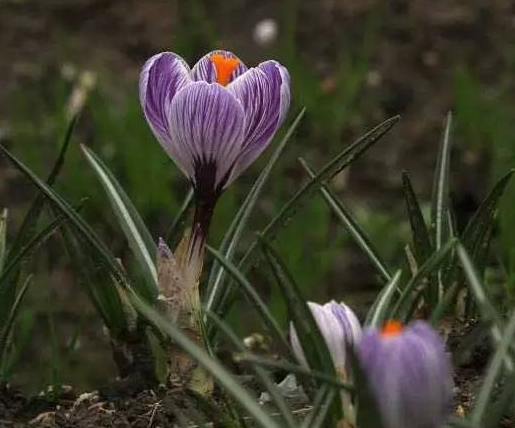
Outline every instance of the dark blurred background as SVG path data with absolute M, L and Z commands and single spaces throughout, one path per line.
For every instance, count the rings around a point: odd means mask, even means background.
M 47 175 L 69 118 L 77 111 L 82 111 L 67 163 L 57 188 L 73 204 L 88 196 L 84 214 L 126 264 L 130 262 L 126 244 L 98 180 L 80 154 L 78 143 L 88 144 L 103 158 L 130 195 L 155 236 L 164 235 L 188 189 L 184 179 L 153 138 L 141 114 L 136 86 L 140 67 L 149 56 L 166 49 L 178 52 L 191 64 L 212 48 L 232 49 L 249 66 L 274 57 L 289 68 L 292 78 L 293 103 L 285 127 L 305 105 L 308 112 L 262 196 L 245 239 L 265 224 L 306 177 L 296 158 L 302 155 L 316 169 L 361 134 L 392 115 L 403 115 L 393 131 L 332 184 L 389 263 L 397 267 L 409 238 L 400 179 L 401 170 L 408 170 L 426 206 L 430 196 L 436 155 L 447 110 L 455 112 L 452 159 L 452 193 L 459 224 L 463 224 L 487 191 L 494 179 L 515 165 L 515 2 L 508 0 L 401 0 L 383 1 L 361 0 L 169 0 L 0 0 L 0 139 L 38 174 Z M 98 318 L 79 288 L 58 236 L 39 251 L 35 266 L 37 277 L 15 331 L 22 357 L 15 380 L 21 387 L 40 388 L 54 380 L 93 389 L 115 373 Z M 308 298 L 315 300 L 338 298 L 361 304 L 380 286 L 369 263 L 332 216 L 321 198 L 316 196 L 279 236 L 276 244 Z M 7 162 L 0 158 L 0 207 L 10 209 L 9 236 L 13 235 L 35 191 Z M 216 245 L 266 159 L 267 153 L 225 193 L 217 210 L 210 241 Z M 510 189 L 502 208 L 496 247 L 507 272 L 506 287 L 512 287 L 515 258 L 515 208 L 512 203 L 515 189 Z M 285 309 L 272 283 L 263 275 L 254 274 L 254 285 L 267 298 L 275 314 L 285 323 Z M 260 326 L 238 327 L 243 335 Z M 229 319 L 240 318 L 237 309 Z

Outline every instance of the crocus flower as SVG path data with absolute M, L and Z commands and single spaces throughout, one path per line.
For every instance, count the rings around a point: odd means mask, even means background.
M 445 344 L 436 331 L 425 321 L 417 321 L 404 328 L 398 321 L 388 321 L 381 331 L 370 329 L 365 331 L 358 347 L 358 355 L 362 368 L 366 374 L 380 410 L 385 428 L 436 428 L 441 426 L 452 409 L 453 381 L 450 359 L 445 349 Z
M 346 351 L 348 346 L 353 346 L 360 340 L 361 334 L 361 329 L 359 321 L 351 309 L 347 305 L 333 301 L 322 305 L 312 302 L 307 302 L 310 310 L 331 354 L 335 367 L 340 374 L 344 374 L 346 365 Z M 309 367 L 296 331 L 292 323 L 290 326 L 290 337 L 292 348 L 296 357 L 303 366 Z
M 290 100 L 289 74 L 285 68 L 275 60 L 264 61 L 254 68 L 249 68 L 231 52 L 219 50 L 207 54 L 196 63 L 192 69 L 178 54 L 165 52 L 152 56 L 145 64 L 140 75 L 139 90 L 143 112 L 155 136 L 167 153 L 191 182 L 195 190 L 198 220 L 203 228 L 207 228 L 213 207 L 221 192 L 255 160 L 267 146 L 284 119 L 288 109 Z

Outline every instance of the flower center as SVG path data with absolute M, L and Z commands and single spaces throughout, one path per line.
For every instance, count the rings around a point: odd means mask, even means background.
M 214 66 L 216 71 L 216 80 L 220 85 L 225 86 L 229 83 L 230 78 L 233 72 L 239 64 L 239 59 L 231 57 L 226 57 L 221 54 L 215 53 L 210 56 L 210 59 Z
M 402 324 L 399 321 L 395 320 L 388 320 L 384 325 L 381 331 L 381 336 L 384 337 L 388 337 L 395 336 L 402 332 L 403 328 Z

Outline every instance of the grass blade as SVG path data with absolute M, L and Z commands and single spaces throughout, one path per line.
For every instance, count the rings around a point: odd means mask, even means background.
M 82 150 L 86 158 L 99 178 L 128 241 L 130 247 L 137 260 L 146 280 L 146 287 L 138 286 L 138 290 L 148 301 L 154 301 L 157 297 L 158 293 L 157 272 L 154 260 L 156 259 L 156 245 L 153 240 L 141 217 L 125 192 L 113 175 L 102 161 L 92 150 L 85 146 L 81 145 Z
M 430 321 L 433 326 L 437 326 L 442 318 L 447 312 L 447 311 L 452 305 L 454 303 L 459 290 L 459 285 L 456 281 L 447 288 L 442 298 L 437 305 L 433 310 L 430 316 Z
M 475 403 L 470 418 L 473 423 L 480 425 L 487 412 L 496 381 L 502 370 L 504 365 L 503 363 L 508 356 L 508 352 L 515 336 L 515 311 L 513 311 L 503 335 L 502 340 L 497 344 L 497 348 L 490 363 L 480 390 L 476 397 Z
M 468 252 L 463 245 L 457 245 L 457 253 L 472 292 L 479 307 L 484 320 L 493 322 L 497 327 L 498 330 L 502 324 L 502 320 L 498 312 L 488 296 L 487 296 L 484 285 L 482 283 L 479 275 L 473 264 L 473 262 Z M 499 335 L 498 340 L 500 340 L 501 335 L 499 330 Z
M 457 251 L 458 257 L 465 273 L 465 275 L 468 281 L 469 288 L 473 295 L 480 312 L 484 320 L 492 323 L 491 328 L 491 335 L 493 340 L 498 346 L 503 340 L 502 332 L 503 328 L 503 322 L 500 315 L 488 296 L 477 271 L 467 251 L 462 245 L 457 245 Z M 505 365 L 508 371 L 512 372 L 514 370 L 513 359 L 507 355 L 505 358 Z
M 323 413 L 326 414 L 325 409 L 320 408 L 324 405 L 324 403 L 329 397 L 328 393 L 332 390 L 327 385 L 323 385 L 323 386 L 319 388 L 313 400 L 312 406 L 312 410 L 302 423 L 301 428 L 312 428 L 319 413 Z M 335 397 L 330 397 L 331 402 Z
M 0 143 L 0 150 L 14 166 L 28 178 L 48 199 L 59 211 L 62 215 L 66 217 L 75 228 L 83 235 L 85 239 L 101 256 L 101 260 L 120 283 L 127 285 L 128 281 L 125 274 L 110 251 L 93 230 L 71 206 L 62 198 L 48 185 L 39 178 L 4 147 Z
M 351 385 L 340 381 L 336 378 L 334 376 L 328 375 L 319 371 L 305 368 L 299 365 L 284 361 L 279 361 L 245 352 L 245 353 L 236 356 L 235 360 L 242 362 L 247 362 L 259 365 L 273 369 L 276 369 L 292 373 L 302 376 L 315 379 L 322 383 L 351 393 L 355 391 L 354 387 Z
M 356 243 L 368 257 L 380 276 L 385 282 L 389 282 L 392 278 L 389 270 L 370 240 L 344 205 L 342 201 L 336 196 L 328 186 L 322 185 L 320 190 L 325 200 L 333 212 L 347 230 Z M 315 175 L 303 158 L 298 158 L 301 164 L 307 172 L 312 180 Z
M 305 108 L 303 108 L 291 125 L 273 153 L 264 169 L 256 181 L 229 228 L 223 240 L 219 250 L 228 261 L 232 261 L 243 231 L 244 231 L 255 205 L 273 169 L 284 150 L 291 137 L 297 128 L 305 113 Z M 208 283 L 208 290 L 206 304 L 207 309 L 215 308 L 217 301 L 225 292 L 222 288 L 226 275 L 226 271 L 221 267 L 219 263 L 215 262 L 212 268 L 212 277 Z
M 504 379 L 504 386 L 502 391 L 493 403 L 488 406 L 488 412 L 483 416 L 482 421 L 481 428 L 498 428 L 503 417 L 508 413 L 511 406 L 512 406 L 515 395 L 515 371 Z
M 503 194 L 515 170 L 511 170 L 498 181 L 487 196 L 482 202 L 472 218 L 467 225 L 463 233 L 462 238 L 463 245 L 471 251 L 474 252 L 474 245 L 480 242 L 486 231 L 490 228 L 496 213 L 499 201 Z
M 39 233 L 16 254 L 9 261 L 0 273 L 0 336 L 9 323 L 13 308 L 17 309 L 17 298 L 23 297 L 17 289 L 17 281 L 13 280 L 13 276 L 16 272 L 21 263 L 35 251 L 37 247 L 43 243 L 54 233 L 56 229 L 60 227 L 65 219 L 61 216 L 52 222 Z M 25 280 L 21 290 L 28 282 Z
M 332 404 L 336 397 L 336 389 L 331 388 L 322 396 L 324 397 L 322 401 L 314 401 L 315 417 L 313 421 L 308 423 L 302 425 L 309 428 L 319 428 L 323 426 L 327 421 L 328 414 Z M 324 391 L 328 386 L 323 386 Z
M 325 341 L 305 300 L 301 294 L 299 288 L 277 254 L 267 242 L 260 236 L 260 241 L 265 257 L 271 268 L 272 272 L 281 291 L 288 309 L 289 314 L 295 328 L 306 359 L 310 368 L 335 377 L 337 376 L 333 363 L 332 358 Z M 343 414 L 340 401 L 334 400 L 331 413 L 332 422 L 335 423 L 341 419 Z
M 282 345 L 282 347 L 290 354 L 290 346 L 277 322 L 262 299 L 242 273 L 229 261 L 216 250 L 209 246 L 207 246 L 207 250 L 219 261 L 223 269 L 226 269 L 228 272 L 240 286 L 241 289 L 247 299 L 254 307 L 271 333 Z M 210 311 L 208 307 L 205 311 Z
M 43 195 L 39 194 L 30 207 L 14 239 L 8 258 L 19 252 L 20 248 L 36 233 L 36 226 L 43 208 L 46 199 Z M 65 158 L 70 145 L 72 135 L 77 121 L 76 115 L 70 122 L 67 129 L 57 158 L 46 180 L 46 184 L 50 187 L 54 184 L 60 173 L 64 164 Z
M 8 214 L 7 209 L 3 209 L 0 215 L 0 273 L 2 272 L 5 260 L 6 250 L 6 238 L 7 224 L 7 220 Z
M 411 278 L 406 286 L 403 290 L 401 295 L 392 311 L 392 318 L 397 318 L 405 321 L 411 312 L 411 309 L 418 300 L 424 288 L 416 290 L 417 286 L 421 280 L 428 277 L 434 270 L 439 268 L 449 253 L 457 243 L 457 239 L 452 239 L 446 243 L 443 247 L 433 253 L 429 259 L 419 268 L 415 275 Z
M 0 361 L 3 360 L 6 351 L 11 330 L 15 320 L 18 313 L 19 308 L 28 289 L 33 277 L 34 276 L 30 275 L 25 279 L 25 281 L 18 292 L 13 304 L 10 309 L 7 320 L 1 324 L 0 333 Z M 0 366 L 3 366 L 2 362 L 0 362 Z
M 28 242 L 36 235 L 38 222 L 47 199 L 43 195 L 38 194 L 31 205 L 20 226 L 8 253 L 6 255 L 5 240 L 3 245 L 0 241 L 0 246 L 4 245 L 0 265 L 0 276 L 2 265 L 11 261 L 18 256 Z M 23 266 L 29 262 L 28 257 L 24 257 L 23 262 L 16 265 L 16 271 L 13 271 L 9 278 L 9 284 L 6 283 L 7 276 L 2 280 L 3 284 L 0 285 L 0 294 L 3 299 L 0 303 L 0 308 L 10 307 L 15 297 L 18 287 L 25 282 L 25 275 Z M 76 118 L 72 118 L 68 127 L 58 156 L 46 180 L 46 182 L 49 187 L 53 185 L 61 171 L 64 164 L 64 159 L 70 145 L 71 137 L 76 122 Z M 31 254 L 27 252 L 27 256 Z
M 0 274 L 0 306 L 2 303 L 3 298 L 6 291 L 2 286 L 6 283 L 9 276 L 27 256 L 31 254 L 36 248 L 47 240 L 62 224 L 66 219 L 62 216 L 53 221 L 40 232 L 26 245 L 22 248 L 20 252 L 13 257 L 6 265 Z
M 438 250 L 442 246 L 444 239 L 444 234 L 446 227 L 447 210 L 449 201 L 449 173 L 450 169 L 449 164 L 450 160 L 451 140 L 450 136 L 452 124 L 452 113 L 449 112 L 446 119 L 444 133 L 438 155 L 437 164 L 434 181 L 432 207 L 431 213 L 432 225 L 435 236 L 435 248 Z
M 103 275 L 104 271 L 96 267 L 94 261 L 94 253 L 88 251 L 89 246 L 85 245 L 81 237 L 74 234 L 75 230 L 68 225 L 64 225 L 59 231 L 63 240 L 65 249 L 78 276 L 78 282 L 95 308 L 113 337 L 117 337 L 119 332 L 126 330 L 126 318 L 120 296 L 116 288 L 107 284 L 113 280 L 107 275 Z
M 252 368 L 263 385 L 266 389 L 283 418 L 284 422 L 288 427 L 293 428 L 297 427 L 290 410 L 279 390 L 276 385 L 271 379 L 267 371 L 259 365 L 252 365 Z M 218 329 L 224 333 L 224 334 L 237 349 L 238 351 L 243 353 L 246 352 L 246 347 L 230 328 L 227 324 L 222 321 L 218 316 L 209 310 L 205 309 L 207 315 L 216 325 Z
M 440 250 L 446 238 L 445 232 L 448 230 L 447 223 L 448 218 L 447 213 L 449 205 L 449 181 L 451 141 L 450 135 L 452 124 L 452 113 L 449 112 L 446 119 L 444 132 L 441 145 L 439 150 L 435 174 L 431 215 L 432 226 L 434 234 L 434 245 L 436 251 Z M 442 273 L 440 269 L 438 272 L 438 294 L 432 297 L 431 305 L 434 306 L 439 299 L 443 294 Z
M 512 170 L 504 176 L 496 183 L 487 196 L 482 202 L 468 223 L 462 234 L 461 240 L 464 246 L 470 254 L 475 265 L 478 269 L 481 276 L 483 274 L 488 253 L 496 216 L 499 201 L 505 190 L 512 176 L 514 171 Z M 447 286 L 453 285 L 456 281 L 460 287 L 464 285 L 463 277 L 457 264 L 454 264 L 447 273 L 445 282 Z
M 288 224 L 289 220 L 296 214 L 309 195 L 313 194 L 317 190 L 323 185 L 325 181 L 330 179 L 347 167 L 390 130 L 397 122 L 401 116 L 395 116 L 383 122 L 367 133 L 359 138 L 336 156 L 319 171 L 316 176 L 304 185 L 294 195 L 282 208 L 278 214 L 271 220 L 261 233 L 265 239 L 273 240 L 280 229 Z M 254 240 L 238 263 L 238 267 L 241 269 L 249 263 L 254 252 L 258 245 L 258 240 Z M 212 310 L 218 314 L 228 312 L 227 302 L 232 302 L 231 294 L 227 293 Z
M 396 116 L 385 121 L 358 139 L 340 153 L 328 163 L 286 203 L 278 214 L 265 228 L 261 234 L 268 239 L 273 239 L 276 233 L 297 211 L 306 198 L 321 187 L 325 181 L 332 178 L 339 173 L 353 162 L 392 128 L 396 124 L 400 117 Z M 248 251 L 252 251 L 252 246 Z
M 401 277 L 402 271 L 398 270 L 388 284 L 384 286 L 368 312 L 366 322 L 365 320 L 365 325 L 378 328 L 389 318 L 388 311 L 391 300 L 395 292 L 399 290 L 399 282 Z
M 262 409 L 258 403 L 221 364 L 219 361 L 213 358 L 203 349 L 189 338 L 184 332 L 168 321 L 133 292 L 128 295 L 133 305 L 144 317 L 155 325 L 157 329 L 170 338 L 178 346 L 191 356 L 215 378 L 218 382 L 254 419 L 257 424 L 263 428 L 280 428 L 278 424 Z
M 403 188 L 407 210 L 413 237 L 413 246 L 416 258 L 419 265 L 426 261 L 432 252 L 432 246 L 430 240 L 429 232 L 421 210 L 420 204 L 412 186 L 411 181 L 407 172 L 403 170 L 402 175 Z
M 306 302 L 302 295 L 298 286 L 295 282 L 275 251 L 266 243 L 262 240 L 263 251 L 285 300 L 288 307 L 289 313 L 298 335 L 304 351 L 309 367 L 327 374 L 335 375 L 334 367 L 331 356 L 324 339 Z

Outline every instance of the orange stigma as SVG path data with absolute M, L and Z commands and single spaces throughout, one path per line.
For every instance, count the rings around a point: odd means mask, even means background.
M 389 337 L 397 335 L 403 330 L 403 326 L 402 325 L 399 321 L 395 320 L 388 320 L 384 325 L 381 331 L 381 336 L 385 337 Z
M 210 59 L 214 66 L 216 70 L 216 80 L 220 85 L 225 86 L 228 84 L 230 79 L 233 72 L 239 64 L 239 60 L 237 58 L 227 57 L 218 53 L 210 55 Z

